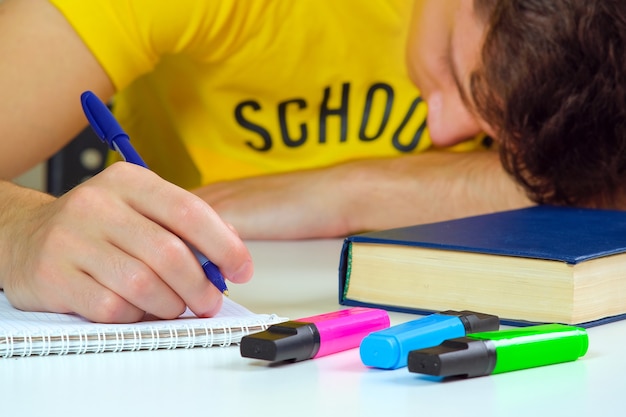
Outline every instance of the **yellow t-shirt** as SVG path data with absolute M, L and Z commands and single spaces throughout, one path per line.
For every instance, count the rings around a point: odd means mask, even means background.
M 396 156 L 425 150 L 432 145 L 425 124 L 426 106 L 406 73 L 405 52 L 412 0 L 51 0 L 64 14 L 105 69 L 118 91 L 114 104 L 115 113 L 148 165 L 166 179 L 188 188 L 215 181 L 326 166 L 353 159 Z

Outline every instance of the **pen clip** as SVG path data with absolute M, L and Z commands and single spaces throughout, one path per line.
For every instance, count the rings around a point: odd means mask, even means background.
M 85 91 L 81 96 L 81 103 L 86 117 L 93 130 L 100 139 L 107 144 L 109 148 L 119 153 L 125 161 L 147 168 L 146 164 L 130 143 L 130 138 L 121 127 L 107 106 L 91 91 Z
M 129 138 L 112 114 L 107 106 L 91 91 L 85 91 L 81 96 L 81 102 L 85 115 L 94 131 L 100 139 L 104 142 L 113 150 L 118 151 L 115 146 L 115 140 L 123 138 L 128 141 Z

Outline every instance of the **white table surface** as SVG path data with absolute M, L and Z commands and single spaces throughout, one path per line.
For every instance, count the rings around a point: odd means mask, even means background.
M 471 379 L 440 382 L 401 369 L 392 371 L 367 369 L 361 364 L 357 349 L 313 360 L 271 367 L 266 362 L 240 358 L 238 346 L 191 349 L 0 359 L 0 416 L 226 416 L 402 416 L 616 416 L 625 414 L 624 406 L 626 365 L 626 320 L 589 329 L 590 347 L 587 355 L 575 362 Z M 230 286 L 231 297 L 257 313 L 275 313 L 294 319 L 343 308 L 337 302 L 339 254 L 342 240 L 312 240 L 296 242 L 248 242 L 255 261 L 255 276 L 249 285 Z M 392 325 L 418 317 L 405 314 L 391 313 Z

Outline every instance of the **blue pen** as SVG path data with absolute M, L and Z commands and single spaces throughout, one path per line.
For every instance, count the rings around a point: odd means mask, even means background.
M 408 356 L 410 351 L 436 346 L 448 339 L 462 337 L 470 333 L 498 330 L 499 326 L 499 320 L 497 316 L 469 311 L 454 311 L 450 310 L 434 314 L 385 329 L 371 333 L 363 339 L 360 345 L 360 354 L 362 362 L 367 366 L 384 369 L 395 369 L 407 366 Z
M 91 91 L 86 91 L 81 96 L 81 101 L 84 112 L 92 128 L 98 137 L 112 149 L 118 152 L 126 162 L 132 163 L 143 167 L 148 168 L 146 164 L 130 143 L 129 137 L 124 131 L 105 104 Z M 216 265 L 209 260 L 195 248 L 187 243 L 190 248 L 202 266 L 205 274 L 212 284 L 216 286 L 223 294 L 228 295 L 228 290 L 223 276 Z

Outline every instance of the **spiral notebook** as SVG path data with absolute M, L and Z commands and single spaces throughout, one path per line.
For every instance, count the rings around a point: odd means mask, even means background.
M 106 324 L 94 323 L 76 315 L 21 311 L 11 306 L 4 293 L 0 291 L 0 358 L 19 356 L 78 354 L 146 350 L 223 346 L 239 343 L 243 336 L 265 330 L 268 326 L 287 320 L 274 314 L 256 314 L 226 297 L 220 312 L 212 318 L 197 318 L 189 310 L 175 320 L 150 320 L 129 324 Z

